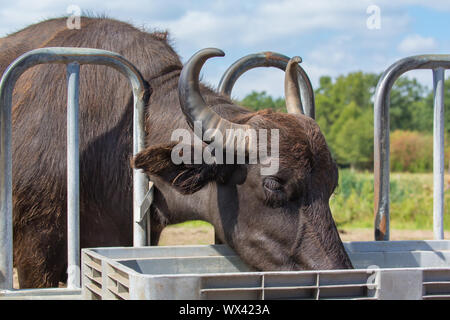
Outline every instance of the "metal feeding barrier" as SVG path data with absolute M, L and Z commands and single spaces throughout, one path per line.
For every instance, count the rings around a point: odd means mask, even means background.
M 65 295 L 64 290 L 68 290 L 68 294 L 80 294 L 80 280 L 79 191 L 79 139 L 78 116 L 79 112 L 78 95 L 80 65 L 88 64 L 112 67 L 127 77 L 131 85 L 133 96 L 133 155 L 143 150 L 145 141 L 144 120 L 144 103 L 145 83 L 138 69 L 123 57 L 113 52 L 88 48 L 48 47 L 34 50 L 26 53 L 19 57 L 7 68 L 0 82 L 0 146 L 1 150 L 0 167 L 0 291 L 0 295 L 50 295 L 54 294 Z M 12 172 L 11 133 L 12 95 L 15 84 L 19 77 L 28 69 L 36 65 L 48 63 L 59 63 L 67 65 L 67 210 L 68 272 L 67 289 L 61 290 L 57 289 L 13 290 L 13 237 L 12 214 Z M 133 242 L 135 246 L 142 246 L 146 245 L 145 211 L 149 208 L 152 197 L 152 187 L 146 175 L 140 171 L 133 169 Z
M 263 67 L 274 67 L 279 69 L 285 71 L 290 58 L 284 55 L 268 51 L 245 56 L 236 61 L 226 70 L 219 83 L 219 92 L 228 96 L 230 96 L 234 85 L 237 80 L 241 76 L 247 71 L 254 68 Z M 298 83 L 301 96 L 301 107 L 304 114 L 314 119 L 315 119 L 315 111 L 314 92 L 309 78 L 303 68 L 297 63 Z
M 389 209 L 390 201 L 389 197 L 390 187 L 390 144 L 389 140 L 390 120 L 389 112 L 390 104 L 390 91 L 395 81 L 405 72 L 418 69 L 431 69 L 433 73 L 434 99 L 434 121 L 433 144 L 433 170 L 434 184 L 433 207 L 433 225 L 435 239 L 444 239 L 443 215 L 444 209 L 444 79 L 445 69 L 450 69 L 450 55 L 420 55 L 404 58 L 394 63 L 381 76 L 376 89 L 374 107 L 374 200 L 375 222 L 375 240 L 389 240 L 389 232 L 390 214 Z
M 144 147 L 144 82 L 138 70 L 121 56 L 111 52 L 93 49 L 67 48 L 43 48 L 26 53 L 13 62 L 0 81 L 0 189 L 0 298 L 13 299 L 66 299 L 323 299 L 450 299 L 450 241 L 439 240 L 421 241 L 344 242 L 344 246 L 355 268 L 351 270 L 274 271 L 259 272 L 248 267 L 234 251 L 225 245 L 145 247 L 149 242 L 146 231 L 149 227 L 148 214 L 152 199 L 152 185 L 140 171 L 133 170 L 133 191 L 134 247 L 81 249 L 82 289 L 79 288 L 79 278 L 69 272 L 68 288 L 12 290 L 13 255 L 12 246 L 11 99 L 15 82 L 26 69 L 41 63 L 67 63 L 68 95 L 68 161 L 68 266 L 79 268 L 79 233 L 78 100 L 79 66 L 83 64 L 98 64 L 112 67 L 128 77 L 132 86 L 134 99 L 133 155 Z M 450 67 L 450 56 L 420 56 L 401 60 L 386 71 L 378 84 L 375 105 L 375 204 L 377 212 L 376 235 L 388 240 L 389 234 L 389 91 L 396 78 L 404 72 L 414 69 L 433 69 L 435 77 L 435 112 L 440 124 L 435 124 L 435 141 L 442 146 L 444 68 Z M 223 94 L 230 95 L 234 83 L 245 71 L 260 66 L 273 66 L 285 70 L 289 58 L 275 53 L 262 53 L 241 58 L 228 69 L 221 81 L 220 90 Z M 299 82 L 305 114 L 314 118 L 314 95 L 310 81 L 299 65 Z M 443 159 L 435 167 L 443 170 Z M 439 204 L 442 199 L 438 194 L 435 199 Z M 440 170 L 434 176 L 442 178 Z

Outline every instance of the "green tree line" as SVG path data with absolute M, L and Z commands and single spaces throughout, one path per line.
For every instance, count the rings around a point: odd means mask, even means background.
M 315 89 L 316 119 L 325 137 L 335 159 L 341 167 L 350 167 L 360 169 L 373 169 L 373 98 L 380 75 L 372 73 L 353 72 L 346 75 L 342 75 L 334 79 L 328 76 L 321 76 L 319 86 Z M 433 91 L 416 80 L 406 77 L 400 77 L 395 83 L 391 91 L 390 121 L 391 139 L 391 169 L 395 171 L 426 172 L 432 170 Z M 269 108 L 279 111 L 286 112 L 284 99 L 272 97 L 265 92 L 258 92 L 254 91 L 245 97 L 240 104 L 254 110 L 259 110 Z M 450 79 L 445 81 L 445 105 L 450 107 Z M 450 111 L 445 113 L 445 125 L 446 135 L 450 138 Z M 450 157 L 450 147 L 446 145 L 446 155 Z

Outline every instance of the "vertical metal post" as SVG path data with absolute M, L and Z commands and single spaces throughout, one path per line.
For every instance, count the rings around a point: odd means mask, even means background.
M 434 87 L 434 152 L 433 156 L 434 178 L 434 233 L 436 239 L 443 239 L 443 220 L 444 156 L 444 86 L 444 69 L 450 69 L 450 55 L 419 55 L 405 58 L 394 63 L 383 73 L 378 83 L 375 95 L 374 110 L 374 178 L 375 240 L 389 240 L 389 169 L 390 165 L 389 152 L 389 121 L 390 91 L 397 78 L 408 71 L 418 69 L 433 69 Z
M 141 170 L 133 170 L 133 247 L 141 247 L 147 245 L 146 232 L 146 223 L 150 223 L 150 219 L 141 219 L 141 206 L 145 198 L 149 185 L 148 179 L 145 173 Z M 135 99 L 134 102 L 133 135 L 133 156 L 145 148 L 145 120 L 144 103 Z M 149 233 L 147 237 L 151 237 Z
M 433 69 L 434 104 L 433 137 L 433 177 L 434 181 L 433 188 L 434 192 L 433 203 L 433 225 L 434 237 L 436 240 L 440 240 L 444 239 L 443 219 L 444 205 L 444 76 L 445 70 L 442 68 Z
M 12 129 L 11 124 L 11 112 L 10 103 L 13 85 L 6 83 L 2 81 L 0 88 L 0 289 L 4 289 L 9 290 L 13 288 L 13 238 L 12 215 L 12 163 L 11 140 Z
M 68 256 L 68 273 L 67 288 L 80 288 L 80 256 L 79 207 L 79 129 L 78 121 L 79 109 L 79 74 L 80 66 L 77 62 L 67 63 L 67 158 L 67 234 Z
M 134 114 L 133 155 L 144 148 L 145 135 L 144 124 L 145 114 L 144 109 L 145 83 L 138 69 L 123 57 L 113 52 L 98 49 L 82 48 L 47 47 L 30 51 L 17 58 L 5 71 L 0 81 L 0 289 L 9 290 L 13 289 L 13 240 L 12 207 L 12 183 L 11 114 L 13 90 L 17 80 L 27 69 L 39 64 L 52 63 L 62 63 L 67 64 L 68 93 L 67 114 L 67 171 L 68 194 L 67 199 L 68 275 L 68 288 L 80 288 L 80 245 L 79 216 L 79 153 L 78 104 L 79 70 L 81 64 L 105 65 L 113 68 L 127 77 L 133 90 Z M 134 170 L 134 183 L 137 188 L 134 205 L 135 217 L 141 211 L 135 208 L 142 203 L 148 188 L 148 177 L 140 170 Z M 145 228 L 138 239 L 144 239 L 141 245 L 145 245 Z M 145 203 L 148 207 L 151 203 L 151 198 Z
M 389 110 L 390 100 L 390 91 L 397 76 L 391 74 L 388 69 L 381 77 L 376 89 L 374 105 L 374 197 L 375 225 L 374 236 L 376 241 L 388 241 L 390 236 L 390 214 L 389 209 L 390 200 L 389 196 L 390 192 L 390 167 L 389 163 L 390 159 L 390 144 L 389 134 L 390 126 Z

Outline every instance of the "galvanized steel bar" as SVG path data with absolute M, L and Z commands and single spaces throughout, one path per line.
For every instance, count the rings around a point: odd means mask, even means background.
M 13 85 L 5 81 L 1 81 L 0 84 L 0 289 L 13 289 L 13 237 L 12 214 L 12 168 L 11 137 L 12 133 L 11 126 L 11 105 Z M 9 100 L 9 106 L 7 104 Z
M 433 177 L 434 181 L 433 188 L 433 225 L 434 237 L 436 240 L 440 240 L 444 239 L 443 217 L 444 209 L 444 127 L 444 80 L 445 70 L 442 68 L 433 69 L 434 106 L 433 137 Z
M 79 114 L 79 79 L 80 65 L 76 62 L 72 62 L 67 65 L 67 161 L 67 234 L 68 256 L 68 266 L 67 271 L 68 275 L 67 286 L 70 289 L 80 287 L 80 251 L 80 240 L 79 221 L 80 223 L 79 210 L 80 207 L 79 202 L 80 198 L 79 193 L 80 188 L 79 183 L 79 126 L 78 122 Z
M 248 70 L 259 67 L 275 67 L 284 71 L 285 71 L 290 58 L 284 55 L 272 52 L 260 52 L 262 53 L 250 54 L 240 59 L 235 62 L 226 70 L 219 83 L 219 92 L 228 96 L 230 96 L 234 85 L 238 78 Z M 298 82 L 301 94 L 301 103 L 304 114 L 314 119 L 315 117 L 315 109 L 314 92 L 309 78 L 303 68 L 298 64 L 297 70 L 299 75 Z
M 150 219 L 141 220 L 141 207 L 145 199 L 145 197 L 149 188 L 149 181 L 145 173 L 140 168 L 139 170 L 133 169 L 133 245 L 136 247 L 146 246 L 147 242 L 150 243 L 150 233 L 147 234 L 146 223 L 150 225 Z M 145 149 L 145 120 L 144 103 L 143 99 L 144 91 L 139 91 L 138 95 L 140 98 L 134 100 L 133 129 L 133 156 Z M 148 230 L 150 230 L 150 226 L 148 226 Z M 143 90 L 146 87 L 142 86 Z
M 439 68 L 450 69 L 450 55 L 420 55 L 405 58 L 398 61 L 392 65 L 384 72 L 379 81 L 375 92 L 374 113 L 374 188 L 375 240 L 389 240 L 389 187 L 390 163 L 389 154 L 390 150 L 389 141 L 389 131 L 390 127 L 389 122 L 390 92 L 393 85 L 397 78 L 408 71 L 416 69 L 435 69 Z
M 109 66 L 117 70 L 128 78 L 132 87 L 134 105 L 133 140 L 133 155 L 142 150 L 145 146 L 144 105 L 145 83 L 139 71 L 128 61 L 116 53 L 104 50 L 83 48 L 57 47 L 49 47 L 30 51 L 17 58 L 5 71 L 0 82 L 0 211 L 0 289 L 11 290 L 13 283 L 12 216 L 12 168 L 11 145 L 11 120 L 12 94 L 16 81 L 27 69 L 39 64 L 52 63 L 60 63 L 67 64 L 75 62 L 79 64 L 92 64 Z M 148 179 L 142 171 L 133 170 L 133 203 L 134 215 L 140 215 L 140 206 L 145 196 L 148 185 Z M 145 226 L 134 222 L 134 245 L 139 246 L 145 245 Z M 73 195 L 76 200 L 78 195 Z M 71 192 L 76 193 L 76 189 Z M 134 221 L 138 221 L 135 216 Z

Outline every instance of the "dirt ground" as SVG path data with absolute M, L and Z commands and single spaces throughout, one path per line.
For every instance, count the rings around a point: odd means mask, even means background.
M 191 227 L 187 228 L 183 227 L 167 227 L 161 235 L 160 241 L 160 245 L 174 245 L 189 244 L 193 245 L 198 244 L 214 244 L 214 231 L 212 227 L 206 226 L 202 226 L 200 227 Z M 433 239 L 433 230 L 400 230 L 390 229 L 390 240 L 428 240 Z M 373 229 L 342 229 L 344 230 L 339 230 L 342 241 L 370 241 L 374 240 Z M 449 239 L 450 236 L 450 232 L 445 232 L 445 239 Z
M 183 227 L 175 226 L 173 227 L 167 227 L 161 235 L 160 241 L 160 245 L 166 246 L 169 245 L 189 245 L 214 244 L 214 232 L 213 228 L 209 226 L 189 227 Z M 396 230 L 394 229 L 390 231 L 390 236 L 391 240 L 426 240 L 433 239 L 433 234 L 432 230 Z M 344 241 L 373 241 L 373 229 L 345 229 L 340 231 L 341 239 Z M 14 271 L 14 288 L 18 288 L 17 274 Z M 450 239 L 450 232 L 445 232 L 445 239 Z

